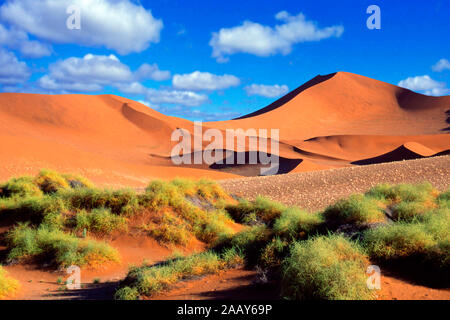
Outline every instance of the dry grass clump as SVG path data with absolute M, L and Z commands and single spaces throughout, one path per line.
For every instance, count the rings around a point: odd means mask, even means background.
M 126 278 L 120 288 L 116 291 L 115 298 L 119 300 L 133 300 L 137 299 L 141 296 L 149 297 L 163 290 L 167 289 L 174 284 L 182 279 L 188 279 L 197 276 L 215 273 L 225 268 L 233 267 L 242 262 L 242 258 L 236 251 L 228 250 L 222 256 L 212 252 L 206 252 L 185 257 L 176 258 L 159 265 L 137 267 L 131 268 Z
M 18 281 L 10 277 L 6 271 L 0 265 L 0 300 L 4 300 L 13 298 L 19 290 L 20 289 L 20 285 Z

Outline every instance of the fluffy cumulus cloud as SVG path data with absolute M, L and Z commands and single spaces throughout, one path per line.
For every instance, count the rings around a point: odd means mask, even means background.
M 51 47 L 36 40 L 29 40 L 27 33 L 21 30 L 14 28 L 7 28 L 0 23 L 0 45 L 8 47 L 12 49 L 19 50 L 23 56 L 30 58 L 38 58 L 51 55 Z
M 276 14 L 275 18 L 282 23 L 272 27 L 249 21 L 245 21 L 242 25 L 230 28 L 222 28 L 218 32 L 214 32 L 210 41 L 210 45 L 213 49 L 212 56 L 216 58 L 219 62 L 224 62 L 228 60 L 228 56 L 237 53 L 242 52 L 264 57 L 279 53 L 285 55 L 290 53 L 294 44 L 302 42 L 313 41 L 317 41 L 332 37 L 340 37 L 344 30 L 344 26 L 338 25 L 321 28 L 314 22 L 306 19 L 303 13 L 293 16 L 284 10 Z
M 167 76 L 168 71 L 161 71 L 156 64 L 150 65 L 144 64 L 134 72 L 126 65 L 121 62 L 115 55 L 104 56 L 99 55 L 88 54 L 81 58 L 73 57 L 53 63 L 49 67 L 49 73 L 38 80 L 40 87 L 47 90 L 64 91 L 77 91 L 81 92 L 86 91 L 93 92 L 101 90 L 105 86 L 113 86 L 122 90 L 126 93 L 140 94 L 145 92 L 144 86 L 137 81 L 151 78 L 159 80 Z
M 164 106 L 159 106 L 155 105 L 149 101 L 145 100 L 137 101 L 147 106 L 155 109 L 162 113 L 180 117 L 187 118 L 194 120 L 208 121 L 212 121 L 227 120 L 235 118 L 241 115 L 241 113 L 233 111 L 211 112 L 190 108 L 185 108 L 181 106 L 170 107 Z
M 447 60 L 447 59 L 441 58 L 436 64 L 432 66 L 432 70 L 437 72 L 441 72 L 445 70 L 450 70 L 450 61 Z
M 138 80 L 151 79 L 157 81 L 161 81 L 169 79 L 171 77 L 171 73 L 168 71 L 164 71 L 160 70 L 156 63 L 151 65 L 144 63 L 144 64 L 140 66 L 138 70 L 136 72 L 136 77 Z
M 158 90 L 150 88 L 147 91 L 146 96 L 147 100 L 154 104 L 158 105 L 163 104 L 173 104 L 192 107 L 201 105 L 205 103 L 210 102 L 208 96 L 190 91 L 170 90 Z
M 270 85 L 256 84 L 252 84 L 244 88 L 248 95 L 257 95 L 272 98 L 278 97 L 288 93 L 289 89 L 286 85 Z
M 116 51 L 120 54 L 128 54 L 132 52 L 143 52 L 150 44 L 159 42 L 160 34 L 163 24 L 162 20 L 155 18 L 150 11 L 130 0 L 39 0 L 11 0 L 4 3 L 0 8 L 0 17 L 12 26 L 42 39 L 60 43 L 72 43 L 90 46 L 102 46 Z M 67 10 L 72 4 L 80 9 L 81 30 L 74 30 L 67 28 L 66 22 L 69 17 Z
M 433 79 L 427 75 L 422 76 L 408 77 L 407 79 L 401 80 L 398 84 L 398 86 L 429 95 L 436 96 L 441 96 L 446 95 L 450 93 L 450 89 L 446 88 L 446 84 L 443 82 L 439 82 Z
M 17 58 L 13 53 L 0 48 L 0 84 L 12 85 L 13 84 L 19 84 L 27 81 L 31 74 L 28 67 L 25 62 L 20 62 Z
M 38 80 L 38 84 L 41 89 L 55 93 L 80 92 L 97 92 L 101 90 L 106 86 L 114 87 L 125 93 L 135 95 L 144 95 L 148 101 L 156 105 L 165 104 L 176 104 L 184 106 L 198 106 L 209 101 L 209 98 L 205 95 L 185 90 L 163 89 L 160 90 L 144 86 L 140 81 L 145 79 L 162 80 L 170 78 L 170 72 L 161 70 L 156 64 L 143 64 L 137 70 L 133 71 L 126 65 L 121 62 L 118 57 L 112 54 L 108 56 L 88 54 L 81 58 L 77 57 L 73 57 L 53 63 L 49 68 L 49 73 L 43 76 Z
M 231 87 L 240 85 L 240 79 L 232 75 L 224 74 L 226 75 L 218 75 L 212 74 L 208 72 L 202 72 L 196 71 L 189 74 L 177 74 L 173 76 L 172 83 L 174 88 L 178 89 L 198 91 L 205 90 L 209 91 L 225 89 Z

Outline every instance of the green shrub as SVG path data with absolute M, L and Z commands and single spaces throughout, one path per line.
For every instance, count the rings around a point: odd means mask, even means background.
M 114 231 L 119 230 L 126 231 L 127 227 L 127 219 L 124 217 L 112 214 L 110 210 L 111 209 L 102 208 L 98 209 L 94 209 L 91 211 L 82 210 L 76 214 L 75 219 L 75 227 L 77 230 L 81 230 L 85 229 L 92 232 L 100 234 L 109 234 Z
M 423 216 L 428 213 L 432 210 L 429 206 L 424 203 L 420 202 L 401 202 L 392 207 L 393 218 L 398 221 L 403 221 L 410 222 L 414 220 L 419 219 L 417 220 L 423 219 Z
M 0 220 L 5 219 L 12 219 L 13 221 L 22 222 L 29 221 L 34 224 L 38 224 L 45 222 L 59 227 L 62 223 L 63 217 L 60 215 L 68 210 L 64 202 L 64 201 L 53 195 L 51 196 L 46 195 L 41 197 L 38 196 L 21 198 L 15 198 L 0 200 Z
M 6 182 L 0 185 L 0 196 L 3 197 L 15 197 L 15 196 L 23 198 L 26 197 L 38 197 L 43 195 L 43 194 L 39 187 L 33 182 L 33 177 L 24 176 L 17 178 L 12 178 Z
M 283 259 L 287 256 L 289 247 L 289 243 L 285 240 L 281 240 L 280 238 L 276 237 L 271 240 L 262 251 L 260 258 L 260 263 L 262 267 L 266 268 L 270 268 L 277 267 L 281 265 Z
M 287 209 L 281 213 L 281 215 L 275 222 L 273 227 L 273 231 L 279 236 L 294 239 L 303 239 L 312 234 L 316 232 L 323 222 L 323 217 L 319 214 L 312 214 L 294 207 Z
M 20 287 L 20 285 L 18 281 L 10 277 L 6 271 L 0 266 L 0 300 L 10 299 L 13 298 L 18 291 Z
M 59 190 L 66 189 L 70 188 L 69 184 L 65 178 L 60 174 L 54 171 L 48 170 L 42 170 L 36 177 L 33 182 L 38 185 L 43 192 L 48 194 L 57 192 Z
M 446 287 L 450 284 L 450 224 L 449 213 L 447 209 L 435 210 L 421 222 L 407 223 L 399 222 L 392 225 L 366 231 L 364 234 L 364 245 L 373 260 L 386 264 L 392 267 L 401 267 L 403 273 L 427 284 Z
M 114 299 L 117 300 L 138 300 L 139 298 L 139 290 L 138 292 L 137 288 L 131 288 L 127 286 L 125 287 L 123 287 L 117 290 L 114 296 Z
M 74 209 L 83 209 L 88 210 L 104 208 L 110 209 L 112 213 L 116 214 L 131 215 L 139 210 L 138 198 L 135 191 L 131 189 L 111 190 L 106 190 L 87 188 L 79 188 L 81 189 L 65 190 L 58 193 L 61 198 L 68 202 L 69 206 Z
M 323 236 L 296 243 L 292 246 L 290 256 L 283 262 L 282 281 L 282 296 L 288 299 L 296 300 L 311 299 L 328 299 L 332 300 L 351 299 L 373 299 L 373 293 L 367 288 L 365 271 L 368 264 L 368 261 L 360 248 L 354 243 L 341 236 Z
M 380 206 L 379 202 L 375 199 L 361 195 L 353 195 L 346 199 L 342 199 L 325 209 L 323 215 L 327 223 L 333 226 L 338 226 L 344 224 L 355 224 L 359 225 L 369 223 L 385 221 L 385 216 Z
M 105 263 L 118 262 L 119 256 L 116 250 L 105 243 L 92 240 L 80 239 L 56 229 L 50 229 L 44 226 L 37 229 L 33 229 L 26 225 L 19 225 L 7 233 L 6 239 L 9 252 L 8 255 L 8 261 L 32 259 L 46 262 L 59 267 L 66 267 L 71 265 L 86 266 L 96 268 Z
M 170 287 L 170 286 L 183 279 L 187 279 L 191 277 L 214 273 L 228 266 L 217 254 L 210 252 L 205 252 L 187 257 L 171 260 L 159 265 L 151 266 L 134 267 L 129 272 L 121 287 L 116 293 L 115 297 L 119 299 L 126 298 L 138 298 L 138 296 L 151 296 Z
M 390 226 L 385 226 L 374 229 L 368 230 L 364 233 L 364 244 L 368 251 L 371 257 L 380 260 L 387 260 L 408 257 L 420 253 L 425 253 L 428 248 L 436 244 L 433 236 L 425 231 L 422 224 L 416 223 L 397 223 Z
M 386 184 L 382 184 L 375 187 L 368 191 L 366 195 L 390 202 L 399 202 L 403 201 L 410 202 L 423 202 L 434 199 L 437 193 L 430 183 L 424 181 L 424 183 L 415 185 L 407 184 L 400 184 L 393 186 Z
M 256 222 L 260 221 L 265 224 L 270 225 L 277 219 L 286 208 L 285 206 L 280 203 L 276 202 L 260 196 L 259 196 L 253 201 L 242 200 L 236 205 L 229 205 L 226 209 L 233 219 L 238 222 L 242 223 L 253 224 L 250 222 Z

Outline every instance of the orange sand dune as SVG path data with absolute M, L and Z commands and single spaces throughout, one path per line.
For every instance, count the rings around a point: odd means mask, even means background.
M 202 177 L 217 179 L 259 174 L 260 165 L 223 166 L 206 164 L 196 165 L 174 165 L 170 158 L 171 150 L 177 143 L 170 140 L 172 132 L 178 128 L 186 129 L 194 138 L 193 122 L 179 118 L 167 116 L 129 99 L 111 95 L 47 95 L 8 93 L 0 93 L 0 181 L 19 174 L 34 174 L 41 168 L 78 172 L 100 184 L 142 186 L 154 177 L 171 178 L 178 176 L 197 178 Z M 318 76 L 265 108 L 235 120 L 204 123 L 204 131 L 209 128 L 219 128 L 225 137 L 225 129 L 279 129 L 280 148 L 277 154 L 280 158 L 281 173 L 317 170 L 354 165 L 361 161 L 387 161 L 400 160 L 406 157 L 427 157 L 450 149 L 450 140 L 448 136 L 448 120 L 450 97 L 429 97 L 373 79 L 345 72 L 340 72 L 324 76 Z M 238 142 L 232 144 L 231 152 L 251 152 L 246 138 L 243 149 L 238 149 Z M 210 143 L 203 141 L 201 145 L 202 150 Z M 255 150 L 271 152 L 269 150 L 261 150 L 259 144 Z M 276 141 L 268 139 L 269 146 Z

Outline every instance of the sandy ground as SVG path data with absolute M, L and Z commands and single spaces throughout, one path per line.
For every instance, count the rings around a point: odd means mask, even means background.
M 279 201 L 287 205 L 295 205 L 312 211 L 321 209 L 339 199 L 354 193 L 362 193 L 374 186 L 381 183 L 418 183 L 427 181 L 440 190 L 446 190 L 450 185 L 450 155 L 431 158 L 353 167 L 326 170 L 320 171 L 296 173 L 263 177 L 253 177 L 220 181 L 221 185 L 229 192 L 253 200 L 257 195 L 262 195 L 274 200 Z

